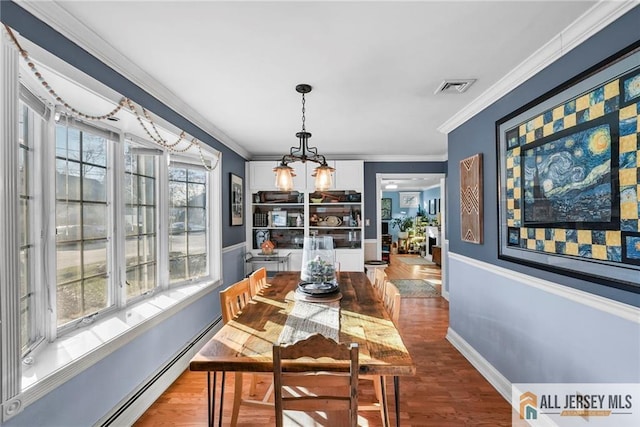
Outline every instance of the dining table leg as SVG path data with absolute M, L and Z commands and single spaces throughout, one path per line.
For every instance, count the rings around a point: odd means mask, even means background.
M 226 375 L 226 371 L 222 371 L 222 377 L 221 384 L 219 412 L 218 425 L 220 427 L 222 427 L 223 412 L 224 394 Z
M 208 426 L 210 427 L 214 427 L 215 399 L 215 391 L 217 379 L 217 372 L 213 371 L 213 384 L 211 384 L 211 378 L 212 374 L 209 370 L 207 373 L 207 394 L 208 412 L 207 410 Z
M 208 414 L 208 427 L 215 427 L 215 399 L 217 380 L 217 371 L 213 371 L 213 385 L 211 381 L 212 372 L 208 371 L 207 374 L 207 392 Z M 224 370 L 222 374 L 220 396 L 220 402 L 218 420 L 218 426 L 222 427 L 224 394 L 224 390 L 226 377 L 226 373 Z
M 386 390 L 386 382 L 384 376 L 380 376 L 381 395 L 382 401 L 381 403 L 383 408 L 383 427 L 390 427 L 389 415 L 388 406 L 388 402 Z
M 399 388 L 399 376 L 394 376 L 394 396 L 395 400 L 396 422 L 396 427 L 400 427 L 400 409 Z

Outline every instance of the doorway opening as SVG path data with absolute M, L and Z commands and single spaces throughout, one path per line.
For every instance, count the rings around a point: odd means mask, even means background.
M 416 253 L 429 260 L 433 260 L 434 246 L 438 248 L 444 240 L 445 204 L 446 187 L 445 174 L 427 174 L 403 173 L 383 174 L 376 174 L 377 215 L 375 251 L 366 251 L 378 260 L 388 259 L 390 251 L 395 250 L 401 253 Z M 398 221 L 407 218 L 413 219 L 412 229 L 419 228 L 419 232 L 414 230 L 414 237 L 410 238 L 401 232 Z M 416 227 L 416 217 L 421 217 L 420 227 Z

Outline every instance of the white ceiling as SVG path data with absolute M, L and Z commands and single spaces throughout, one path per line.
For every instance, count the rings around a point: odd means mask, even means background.
M 309 83 L 314 89 L 307 97 L 307 130 L 314 134 L 310 141 L 328 158 L 397 158 L 421 160 L 446 160 L 446 136 L 436 129 L 492 86 L 596 3 L 585 1 L 441 1 L 383 2 L 379 1 L 335 2 L 304 1 L 258 2 L 230 1 L 62 1 L 56 3 L 69 13 L 60 18 L 68 28 L 78 29 L 77 34 L 91 32 L 151 76 L 155 87 L 159 85 L 175 96 L 173 105 L 186 105 L 185 115 L 194 110 L 201 118 L 195 122 L 209 124 L 223 142 L 242 148 L 249 159 L 279 157 L 298 143 L 295 134 L 301 127 L 300 95 L 294 91 L 297 83 Z M 478 79 L 465 94 L 433 94 L 444 79 L 470 79 Z

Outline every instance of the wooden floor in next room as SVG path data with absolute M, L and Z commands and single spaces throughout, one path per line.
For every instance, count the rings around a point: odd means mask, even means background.
M 484 427 L 511 426 L 511 407 L 498 393 L 445 338 L 448 326 L 449 312 L 448 302 L 441 297 L 426 298 L 403 298 L 399 326 L 403 339 L 413 358 L 417 368 L 417 376 L 400 378 L 401 426 L 450 427 Z M 206 426 L 207 413 L 206 390 L 206 375 L 201 372 L 191 372 L 187 370 L 174 383 L 145 413 L 135 425 L 140 426 Z M 397 259 L 406 255 L 392 255 L 391 262 L 386 271 L 390 279 L 425 279 L 436 285 L 440 282 L 440 268 L 434 265 L 410 265 Z M 242 407 L 238 426 L 275 426 L 273 411 Z M 233 394 L 233 380 L 229 374 L 225 393 L 224 424 L 229 426 Z M 382 425 L 379 414 L 372 411 L 359 413 L 360 425 L 375 427 Z M 392 395 L 390 395 L 391 424 L 395 425 L 395 411 Z M 363 393 L 370 387 L 370 383 L 363 383 Z M 265 389 L 267 384 L 259 384 L 259 392 Z

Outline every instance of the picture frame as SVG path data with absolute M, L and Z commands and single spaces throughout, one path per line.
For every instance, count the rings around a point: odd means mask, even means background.
M 271 236 L 270 235 L 270 230 L 266 229 L 258 229 L 254 230 L 254 236 L 253 249 L 261 249 L 261 246 L 265 241 L 270 240 Z
M 384 220 L 388 220 L 392 219 L 392 199 L 390 198 L 382 198 L 381 201 L 381 219 Z
M 640 294 L 640 160 L 640 64 L 640 43 L 636 43 L 603 63 L 586 71 L 529 104 L 496 122 L 499 208 L 498 212 L 499 258 Z
M 288 226 L 287 217 L 288 219 L 287 211 L 285 210 L 275 210 L 271 212 L 272 224 L 273 227 L 286 227 Z
M 399 192 L 399 208 L 417 208 L 419 205 L 421 192 Z
M 244 200 L 243 193 L 244 195 L 243 178 L 232 173 L 230 173 L 230 226 L 239 226 L 243 225 L 244 211 Z

